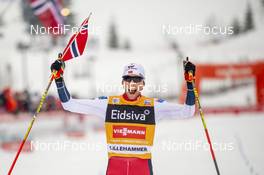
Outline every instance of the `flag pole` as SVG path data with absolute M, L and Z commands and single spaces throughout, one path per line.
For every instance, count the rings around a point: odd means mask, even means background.
M 42 95 L 41 99 L 37 108 L 35 112 L 28 128 L 21 143 L 14 159 L 12 163 L 10 169 L 9 167 L 8 175 L 11 175 L 12 172 L 20 154 L 27 139 L 29 135 L 35 121 L 37 117 L 37 116 L 41 109 L 46 98 L 48 94 L 48 92 L 52 83 L 54 78 L 53 74 L 51 74 L 48 85 L 47 86 L 43 94 Z M 65 50 L 62 57 L 60 58 L 63 58 L 65 54 L 68 50 L 72 42 L 71 42 Z M 76 38 L 78 34 L 81 30 L 82 24 L 75 36 L 74 39 Z M 89 20 L 90 17 L 92 13 L 90 13 L 87 19 Z
M 40 111 L 47 96 L 48 92 L 53 80 L 53 76 L 51 76 L 48 84 L 42 96 L 39 104 L 37 109 L 34 114 L 29 126 L 20 145 L 15 157 L 10 168 L 8 172 L 8 175 L 11 175 L 13 169 L 21 152 L 26 141 L 32 128 L 37 116 L 37 115 Z

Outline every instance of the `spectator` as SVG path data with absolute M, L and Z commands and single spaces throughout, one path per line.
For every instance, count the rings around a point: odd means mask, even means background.
M 27 90 L 26 90 L 22 92 L 15 92 L 14 94 L 10 88 L 5 88 L 2 93 L 0 91 L 0 107 L 4 109 L 4 111 L 11 113 L 17 114 L 19 112 L 34 112 L 38 106 L 40 101 L 41 95 L 37 93 L 30 94 Z M 59 99 L 52 95 L 48 95 L 44 104 L 43 103 L 42 111 L 47 111 L 58 110 L 62 109 L 61 104 Z
M 10 88 L 6 88 L 5 90 L 4 88 L 3 94 L 3 98 L 5 109 L 8 112 L 13 113 L 17 113 L 18 111 L 17 105 L 17 101 L 16 101 Z

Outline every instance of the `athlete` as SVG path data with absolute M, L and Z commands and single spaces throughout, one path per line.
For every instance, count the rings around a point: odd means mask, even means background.
M 187 85 L 187 94 L 185 104 L 182 105 L 170 103 L 163 100 L 147 97 L 141 94 L 145 84 L 145 73 L 143 68 L 141 65 L 132 63 L 125 66 L 122 77 L 122 84 L 124 88 L 124 93 L 121 95 L 111 96 L 105 97 L 105 96 L 94 99 L 73 99 L 67 89 L 63 77 L 63 72 L 65 65 L 63 61 L 57 60 L 50 66 L 54 76 L 58 92 L 62 105 L 65 110 L 77 113 L 91 115 L 101 118 L 105 121 L 105 126 L 108 154 L 108 165 L 106 175 L 153 175 L 151 156 L 151 146 L 152 148 L 155 132 L 155 124 L 163 119 L 178 119 L 189 118 L 193 116 L 195 111 L 195 98 L 191 81 L 194 81 L 195 71 L 195 65 L 188 61 L 184 61 L 185 78 Z M 193 74 L 193 76 L 189 75 L 190 70 Z

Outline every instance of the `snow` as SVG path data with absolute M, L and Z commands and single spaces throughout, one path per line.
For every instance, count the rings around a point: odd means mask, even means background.
M 84 55 L 79 58 L 66 63 L 65 80 L 71 94 L 84 98 L 122 93 L 121 82 L 122 67 L 131 62 L 141 63 L 146 69 L 146 84 L 154 88 L 160 87 L 165 88 L 164 92 L 143 91 L 146 96 L 163 97 L 180 94 L 182 81 L 182 66 L 179 62 L 178 54 L 173 50 L 169 48 L 169 41 L 177 41 L 184 56 L 189 56 L 194 63 L 233 63 L 263 60 L 264 52 L 264 32 L 263 9 L 257 0 L 184 0 L 164 0 L 125 1 L 121 0 L 110 1 L 74 0 L 72 9 L 76 16 L 76 25 L 80 24 L 89 12 L 93 12 L 90 22 L 90 39 L 98 39 L 100 44 L 97 48 L 87 47 Z M 75 139 L 67 137 L 65 133 L 65 122 L 59 117 L 53 118 L 39 117 L 34 126 L 30 138 L 35 143 L 48 143 L 86 146 L 84 150 L 76 150 L 68 148 L 64 150 L 36 150 L 31 153 L 22 153 L 12 174 L 32 174 L 36 175 L 57 174 L 84 174 L 101 175 L 105 174 L 107 159 L 105 136 L 103 132 L 94 131 L 94 127 L 104 124 L 87 117 L 85 124 L 86 137 Z M 206 115 L 206 121 L 212 141 L 220 145 L 223 150 L 216 150 L 216 155 L 221 174 L 259 175 L 264 173 L 263 163 L 264 159 L 263 148 L 264 144 L 263 113 L 247 113 L 236 115 L 229 114 L 215 115 Z M 30 86 L 28 87 L 31 92 L 42 92 L 48 83 L 49 66 L 67 43 L 52 48 L 48 43 L 48 39 L 43 36 L 32 41 L 25 33 L 25 28 L 19 8 L 20 1 L 14 0 L 4 17 L 5 26 L 0 26 L 0 32 L 5 35 L 0 40 L 1 55 L 0 60 L 0 90 L 10 84 L 14 90 L 22 90 L 25 86 L 22 71 L 22 64 L 25 60 L 24 56 L 17 49 L 17 41 L 29 43 L 34 47 L 27 53 L 27 70 Z M 189 148 L 198 143 L 206 143 L 203 127 L 199 117 L 193 119 L 176 121 L 164 121 L 157 125 L 155 143 L 153 150 L 153 161 L 154 171 L 156 175 L 171 174 L 216 174 L 210 153 L 199 146 L 194 151 Z M 246 6 L 250 2 L 255 15 L 256 29 L 244 35 L 233 37 L 216 45 L 208 44 L 208 36 L 200 33 L 196 34 L 178 34 L 166 35 L 163 30 L 163 25 L 170 25 L 174 27 L 181 27 L 190 25 L 204 25 L 209 17 L 215 17 L 218 23 L 227 26 L 236 17 L 243 21 Z M 206 107 L 235 106 L 245 106 L 255 104 L 256 99 L 254 85 L 242 88 L 209 98 L 201 96 L 201 104 Z M 126 39 L 131 40 L 132 50 L 128 51 L 121 50 L 115 51 L 108 50 L 106 47 L 109 25 L 114 20 L 122 42 Z M 22 138 L 28 126 L 30 119 L 13 123 L 0 122 L 0 136 L 6 138 Z M 15 154 L 0 149 L 0 174 L 6 174 Z M 222 82 L 215 83 L 211 81 L 201 85 L 204 89 L 209 90 L 219 86 Z M 8 1 L 0 0 L 0 11 L 4 8 Z M 56 95 L 56 89 L 54 83 L 48 93 Z M 7 75 L 6 64 L 12 65 L 12 72 Z M 77 77 L 78 74 L 87 74 L 82 77 Z M 108 85 L 114 88 L 107 89 Z M 74 124 L 73 128 L 80 127 Z M 39 47 L 36 43 L 40 43 Z
M 105 173 L 107 162 L 107 157 L 105 136 L 103 132 L 95 131 L 88 127 L 86 129 L 86 137 L 78 139 L 68 138 L 61 132 L 53 132 L 52 136 L 49 134 L 39 135 L 39 125 L 46 126 L 47 131 L 55 127 L 56 122 L 58 128 L 62 128 L 61 123 L 50 120 L 39 119 L 33 131 L 33 147 L 36 149 L 31 153 L 22 153 L 15 167 L 13 174 L 36 174 L 40 175 L 49 174 L 86 174 L 101 175 Z M 264 135 L 263 128 L 264 121 L 263 114 L 253 114 L 233 115 L 206 115 L 206 121 L 212 141 L 215 145 L 215 151 L 220 170 L 222 174 L 239 174 L 243 175 L 260 174 L 264 174 L 263 161 L 264 154 L 262 150 L 264 143 L 263 139 Z M 153 165 L 155 174 L 159 175 L 172 173 L 190 175 L 194 173 L 198 175 L 201 174 L 215 174 L 214 164 L 213 164 L 210 153 L 206 144 L 206 140 L 202 124 L 199 117 L 185 120 L 163 121 L 156 126 L 156 134 L 153 152 Z M 1 165 L 0 174 L 6 173 L 14 157 L 15 152 L 7 152 L 0 149 L 0 163 Z M 54 143 L 61 146 L 66 145 L 65 149 L 54 146 Z M 93 119 L 87 118 L 86 123 Z M 48 147 L 48 143 L 53 146 Z M 25 127 L 25 123 L 21 124 Z M 0 127 L 3 128 L 3 123 Z
M 175 89 L 167 94 L 178 94 L 180 90 L 178 86 L 181 82 L 182 70 L 181 65 L 176 64 L 177 60 L 177 55 L 173 50 L 169 49 L 168 40 L 176 40 L 180 44 L 180 48 L 183 52 L 184 56 L 188 56 L 196 63 L 207 62 L 215 63 L 220 62 L 238 62 L 242 59 L 253 60 L 262 59 L 264 54 L 262 49 L 263 41 L 263 13 L 258 1 L 251 0 L 252 7 L 256 12 L 255 18 L 257 27 L 256 30 L 240 37 L 230 39 L 218 45 L 201 45 L 201 43 L 207 36 L 201 33 L 195 34 L 186 34 L 182 33 L 168 36 L 163 32 L 163 25 L 170 25 L 178 27 L 193 25 L 204 25 L 207 19 L 212 15 L 222 20 L 224 24 L 228 24 L 236 16 L 242 19 L 248 2 L 247 0 L 220 1 L 202 0 L 197 1 L 191 0 L 184 1 L 180 0 L 172 1 L 165 1 L 153 0 L 124 2 L 120 0 L 116 0 L 115 3 L 100 1 L 85 1 L 75 0 L 72 9 L 76 16 L 76 25 L 79 25 L 84 18 L 91 12 L 93 12 L 90 22 L 91 32 L 90 39 L 95 38 L 99 39 L 100 47 L 97 49 L 87 48 L 83 57 L 73 61 L 67 65 L 66 72 L 69 87 L 72 87 L 74 93 L 80 96 L 93 97 L 102 93 L 92 92 L 90 80 L 86 77 L 77 80 L 73 75 L 75 71 L 81 67 L 83 63 L 90 66 L 95 65 L 95 83 L 97 86 L 106 82 L 110 84 L 120 83 L 120 73 L 123 65 L 132 62 L 139 62 L 145 66 L 150 75 L 148 83 L 157 84 L 159 80 L 161 84 L 168 83 L 169 89 Z M 34 46 L 36 41 L 29 38 L 25 33 L 25 25 L 22 21 L 21 11 L 18 10 L 20 1 L 14 1 L 12 5 L 3 18 L 6 25 L 2 29 L 5 37 L 0 39 L 1 57 L 1 88 L 11 83 L 12 87 L 17 90 L 22 90 L 25 86 L 22 75 L 22 61 L 25 62 L 25 59 L 21 53 L 17 51 L 16 47 L 17 41 L 29 42 Z M 29 77 L 28 82 L 33 82 L 37 75 L 39 82 L 32 84 L 27 88 L 33 92 L 42 92 L 47 84 L 49 73 L 49 66 L 66 43 L 57 47 L 49 47 L 46 39 L 42 36 L 36 40 L 43 41 L 40 48 L 34 48 L 26 53 L 28 70 L 26 71 Z M 116 22 L 119 35 L 122 43 L 127 37 L 131 42 L 133 48 L 130 52 L 122 51 L 116 51 L 112 53 L 106 47 L 109 26 L 112 20 Z M 12 67 L 12 74 L 3 76 L 6 72 L 5 64 L 10 63 Z M 95 63 L 91 63 L 88 58 L 92 56 L 95 57 Z M 1 1 L 3 8 L 7 1 Z M 49 92 L 56 93 L 54 88 Z M 106 75 L 102 72 L 112 72 Z M 221 13 L 225 11 L 224 15 Z

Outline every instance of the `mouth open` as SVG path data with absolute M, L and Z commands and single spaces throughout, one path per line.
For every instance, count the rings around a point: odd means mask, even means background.
M 135 89 L 128 89 L 128 91 L 130 94 L 134 94 L 138 91 Z

